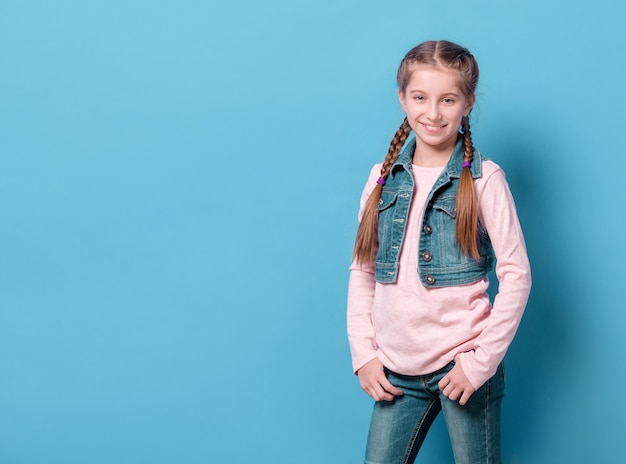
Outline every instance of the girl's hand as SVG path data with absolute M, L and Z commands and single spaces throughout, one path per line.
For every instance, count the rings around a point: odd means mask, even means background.
M 438 385 L 443 394 L 451 400 L 455 402 L 458 398 L 461 406 L 465 405 L 475 390 L 474 388 L 465 375 L 459 362 L 459 356 L 458 353 L 455 357 L 455 365 L 446 376 L 442 378 Z
M 361 388 L 371 397 L 376 401 L 392 401 L 396 396 L 404 394 L 401 390 L 393 386 L 388 380 L 383 370 L 383 366 L 379 359 L 376 358 L 360 368 L 357 373 L 360 383 Z

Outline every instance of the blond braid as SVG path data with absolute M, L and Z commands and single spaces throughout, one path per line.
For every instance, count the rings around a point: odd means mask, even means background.
M 471 163 L 473 159 L 473 154 L 474 150 L 469 121 L 469 117 L 463 117 L 461 126 L 463 135 L 464 153 L 464 160 Z
M 405 117 L 400 127 L 395 134 L 392 140 L 386 157 L 381 166 L 381 177 L 386 179 L 393 164 L 396 160 L 403 146 L 411 131 L 407 118 Z
M 456 235 L 458 243 L 466 255 L 470 255 L 477 260 L 480 258 L 476 241 L 477 235 L 478 213 L 477 199 L 474 187 L 473 178 L 469 167 L 463 167 L 460 178 L 456 201 L 457 218 L 456 219 Z M 464 154 L 464 161 L 470 163 L 473 161 L 473 154 L 474 150 L 472 141 L 469 121 L 469 117 L 462 117 L 462 123 Z
M 371 264 L 373 259 L 373 251 L 374 245 L 377 241 L 377 211 L 378 206 L 381 196 L 382 188 L 382 184 L 378 182 L 370 195 L 365 206 L 357 234 L 353 256 L 359 264 Z M 386 179 L 402 148 L 411 131 L 408 121 L 406 117 L 392 139 L 387 155 L 382 163 L 380 177 L 382 180 Z

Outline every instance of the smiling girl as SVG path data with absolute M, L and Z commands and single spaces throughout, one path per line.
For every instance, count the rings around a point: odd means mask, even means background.
M 347 323 L 353 366 L 363 390 L 375 400 L 366 450 L 366 464 L 413 463 L 428 430 L 439 412 L 443 412 L 457 463 L 500 463 L 500 414 L 504 388 L 503 359 L 519 325 L 531 287 L 530 267 L 514 203 L 502 169 L 474 148 L 468 120 L 474 104 L 479 72 L 476 60 L 467 49 L 447 41 L 427 41 L 412 49 L 401 62 L 397 75 L 399 100 L 406 117 L 393 139 L 384 162 L 373 167 L 361 198 L 360 221 L 350 273 Z M 487 274 L 494 268 L 500 285 L 492 305 L 487 292 L 489 285 Z

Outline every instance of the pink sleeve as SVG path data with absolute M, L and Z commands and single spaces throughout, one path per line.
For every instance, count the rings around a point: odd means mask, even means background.
M 497 261 L 495 271 L 499 283 L 498 292 L 487 320 L 487 325 L 475 341 L 474 350 L 462 354 L 460 362 L 464 372 L 474 387 L 479 388 L 494 374 L 514 337 L 526 305 L 531 287 L 531 273 L 525 243 L 512 196 L 502 170 L 496 169 L 482 184 L 482 188 L 477 188 L 481 219 L 490 236 Z
M 376 358 L 377 347 L 371 317 L 371 309 L 374 297 L 375 285 L 373 265 L 360 265 L 353 261 L 350 267 L 350 276 L 348 290 L 347 313 L 347 329 L 352 358 L 352 366 L 355 373 L 366 363 Z M 358 218 L 360 222 L 366 202 L 375 186 L 380 173 L 381 164 L 377 164 L 372 169 L 367 183 L 362 193 Z

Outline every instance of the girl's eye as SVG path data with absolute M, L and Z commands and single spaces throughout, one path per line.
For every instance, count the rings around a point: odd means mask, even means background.
M 451 98 L 444 98 L 443 101 L 445 103 L 454 103 L 454 100 Z
M 421 101 L 425 100 L 425 97 L 421 95 L 416 95 L 414 98 L 419 101 Z

